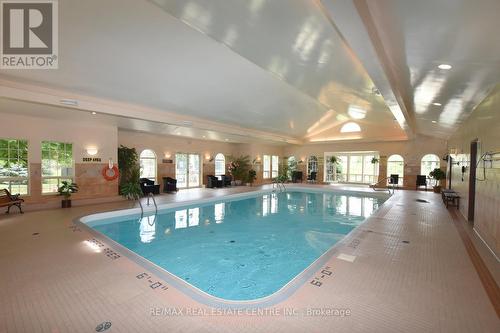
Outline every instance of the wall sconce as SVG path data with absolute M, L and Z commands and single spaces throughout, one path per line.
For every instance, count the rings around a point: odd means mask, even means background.
M 166 159 L 170 159 L 171 158 L 171 154 L 169 152 L 165 152 L 164 155 Z
M 213 160 L 213 159 L 211 155 L 207 153 L 206 155 L 205 153 L 205 158 L 208 162 L 212 162 Z
M 91 156 L 93 156 L 97 155 L 98 151 L 98 148 L 94 147 L 87 147 L 86 149 L 86 153 Z

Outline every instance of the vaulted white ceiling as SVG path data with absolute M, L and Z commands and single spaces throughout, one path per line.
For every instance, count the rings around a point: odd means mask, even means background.
M 174 125 L 167 131 L 183 131 L 191 136 L 205 135 L 210 131 L 216 139 L 241 136 L 242 143 L 252 138 L 272 142 L 291 143 L 348 140 L 402 140 L 419 133 L 446 138 L 485 96 L 498 76 L 500 69 L 498 61 L 499 41 L 480 33 L 483 28 L 492 28 L 495 22 L 490 10 L 499 10 L 497 1 L 488 0 L 474 1 L 476 8 L 465 1 L 359 0 L 333 0 L 315 1 L 293 0 L 105 0 L 66 0 L 59 2 L 59 70 L 0 70 L 0 86 L 7 87 L 15 85 L 17 90 L 4 89 L 0 97 L 27 100 L 31 102 L 56 104 L 59 98 L 75 98 L 82 102 L 75 109 L 85 109 L 84 105 L 101 105 L 104 113 Z M 341 133 L 341 126 L 353 120 L 362 128 L 359 133 Z M 451 63 L 452 70 L 445 72 L 435 69 L 439 63 Z M 116 112 L 104 106 L 120 102 L 121 112 Z M 40 95 L 49 94 L 58 98 L 44 98 Z M 433 106 L 434 101 L 443 104 L 440 108 Z M 31 90 L 30 94 L 22 94 L 22 89 Z

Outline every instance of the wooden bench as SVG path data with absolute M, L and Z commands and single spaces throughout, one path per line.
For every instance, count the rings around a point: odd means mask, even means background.
M 443 195 L 443 200 L 446 205 L 447 209 L 451 201 L 452 205 L 456 206 L 458 210 L 459 206 L 460 196 L 455 192 L 444 192 Z
M 19 198 L 19 195 L 12 195 L 7 189 L 3 189 L 1 190 L 0 191 L 0 207 L 7 207 L 7 209 L 6 214 L 10 213 L 10 209 L 13 205 L 14 206 L 18 207 L 20 213 L 23 213 L 21 205 L 25 201 L 21 198 Z

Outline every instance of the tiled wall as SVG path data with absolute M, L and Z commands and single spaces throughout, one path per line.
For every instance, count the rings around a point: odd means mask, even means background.
M 468 215 L 469 168 L 465 172 L 463 182 L 461 169 L 462 165 L 469 166 L 470 156 L 470 141 L 477 139 L 479 143 L 479 156 L 486 151 L 500 151 L 500 85 L 498 85 L 486 99 L 476 108 L 471 116 L 449 140 L 448 144 L 450 152 L 461 165 L 454 165 L 452 170 L 453 174 L 452 187 L 461 195 L 460 211 L 466 218 Z M 483 164 L 479 163 L 477 171 L 476 194 L 474 228 L 481 236 L 496 255 L 500 257 L 500 165 L 496 164 L 494 168 L 483 169 Z M 500 154 L 495 156 L 500 159 Z M 484 181 L 484 170 L 486 176 Z
M 79 186 L 79 192 L 72 195 L 73 200 L 106 198 L 118 196 L 118 180 L 108 181 L 104 179 L 101 172 L 104 167 L 108 167 L 108 164 L 99 163 L 89 164 L 75 163 L 75 176 L 74 180 Z M 41 163 L 30 163 L 30 195 L 23 197 L 27 205 L 33 205 L 38 206 L 43 205 L 47 207 L 58 206 L 62 197 L 56 194 L 41 194 Z

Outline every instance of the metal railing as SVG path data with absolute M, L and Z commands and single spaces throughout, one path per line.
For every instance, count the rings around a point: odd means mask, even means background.
M 392 193 L 391 192 L 391 187 L 387 186 L 387 181 L 392 177 L 388 177 L 381 180 L 376 183 L 370 185 L 371 188 L 375 191 L 388 191 L 389 194 L 393 194 L 394 194 L 395 188 L 394 184 L 393 183 L 392 189 Z M 376 187 L 382 183 L 385 183 L 386 186 L 384 187 Z
M 147 205 L 149 208 L 150 204 L 150 198 L 152 198 L 153 203 L 155 207 L 155 212 L 153 222 L 153 223 L 149 225 L 152 225 L 155 223 L 158 212 L 158 209 L 156 201 L 153 194 L 151 193 L 149 193 L 147 197 Z M 144 217 L 144 209 L 141 200 L 141 198 L 137 197 L 136 199 L 138 202 L 141 209 L 141 215 L 140 219 L 141 221 Z M 147 223 L 149 224 L 149 222 Z
M 277 179 L 273 179 L 272 188 L 273 188 L 273 192 L 279 191 L 281 193 L 286 191 L 286 188 L 283 181 L 281 181 L 276 178 Z

